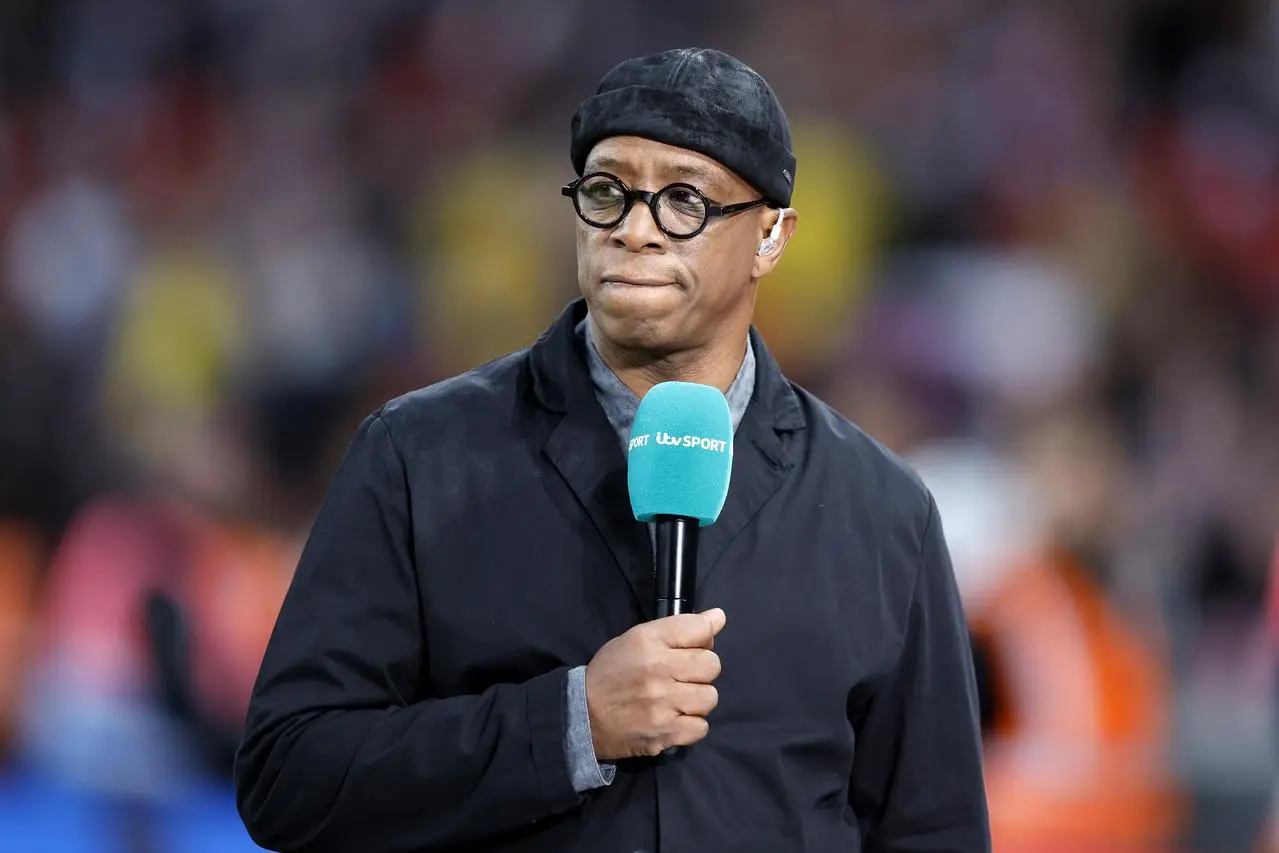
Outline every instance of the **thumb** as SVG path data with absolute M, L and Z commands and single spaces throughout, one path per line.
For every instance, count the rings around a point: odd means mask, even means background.
M 723 609 L 719 608 L 715 608 L 703 612 L 703 616 L 707 619 L 711 626 L 712 633 L 712 637 L 716 635 L 725 627 L 726 621 L 726 615 Z
M 672 615 L 646 624 L 651 626 L 656 636 L 670 648 L 712 648 L 715 636 L 725 624 L 725 614 L 719 608 L 701 613 L 691 613 Z

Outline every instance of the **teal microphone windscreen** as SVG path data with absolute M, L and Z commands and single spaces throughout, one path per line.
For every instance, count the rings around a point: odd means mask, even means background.
M 649 522 L 660 516 L 680 516 L 699 520 L 701 526 L 709 525 L 717 519 L 727 497 L 732 466 L 733 434 L 731 415 L 724 394 L 715 387 L 695 383 L 671 381 L 655 385 L 642 399 L 634 420 L 628 448 L 628 487 L 633 511 L 637 520 Z

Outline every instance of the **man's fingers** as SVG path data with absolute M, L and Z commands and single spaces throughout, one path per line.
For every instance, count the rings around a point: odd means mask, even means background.
M 705 738 L 709 732 L 709 723 L 701 716 L 681 716 L 676 720 L 671 733 L 666 740 L 667 746 L 688 746 Z
M 689 716 L 704 717 L 712 712 L 718 703 L 718 691 L 714 686 L 707 684 L 677 683 L 671 689 L 671 701 L 673 706 L 680 714 Z
M 708 649 L 698 648 L 696 649 L 677 649 L 670 652 L 672 661 L 671 676 L 679 682 L 708 684 L 713 683 L 721 671 L 721 661 L 719 655 Z

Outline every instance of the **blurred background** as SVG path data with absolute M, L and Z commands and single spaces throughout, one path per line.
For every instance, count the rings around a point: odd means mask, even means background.
M 4 0 L 0 5 L 0 850 L 4 853 L 232 853 L 253 848 L 236 817 L 228 773 L 249 689 L 311 517 L 356 423 L 385 399 L 530 343 L 576 293 L 568 147 L 569 116 L 608 68 L 626 56 L 692 44 L 728 49 L 765 74 L 785 103 L 795 134 L 800 231 L 759 296 L 758 325 L 786 371 L 913 463 L 938 497 L 970 618 L 982 691 L 989 791 L 998 853 L 1118 851 L 1233 853 L 1276 850 L 1274 666 L 1279 599 L 1279 10 L 1259 0 L 819 0 L 613 0 L 450 0 Z

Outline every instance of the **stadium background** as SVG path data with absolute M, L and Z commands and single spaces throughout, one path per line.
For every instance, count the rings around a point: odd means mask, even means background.
M 800 232 L 759 297 L 759 325 L 787 371 L 916 464 L 940 500 L 974 630 L 986 704 L 989 785 L 999 853 L 1130 851 L 1220 853 L 1273 849 L 1275 597 L 1266 617 L 1279 514 L 1279 16 L 1262 1 L 1006 0 L 644 0 L 450 0 L 6 0 L 0 7 L 0 850 L 4 853 L 224 853 L 252 849 L 235 815 L 226 769 L 256 665 L 310 517 L 355 423 L 382 400 L 529 343 L 575 292 L 571 209 L 556 190 L 569 178 L 567 119 L 606 69 L 624 56 L 690 43 L 728 49 L 758 68 L 778 89 L 795 129 Z

